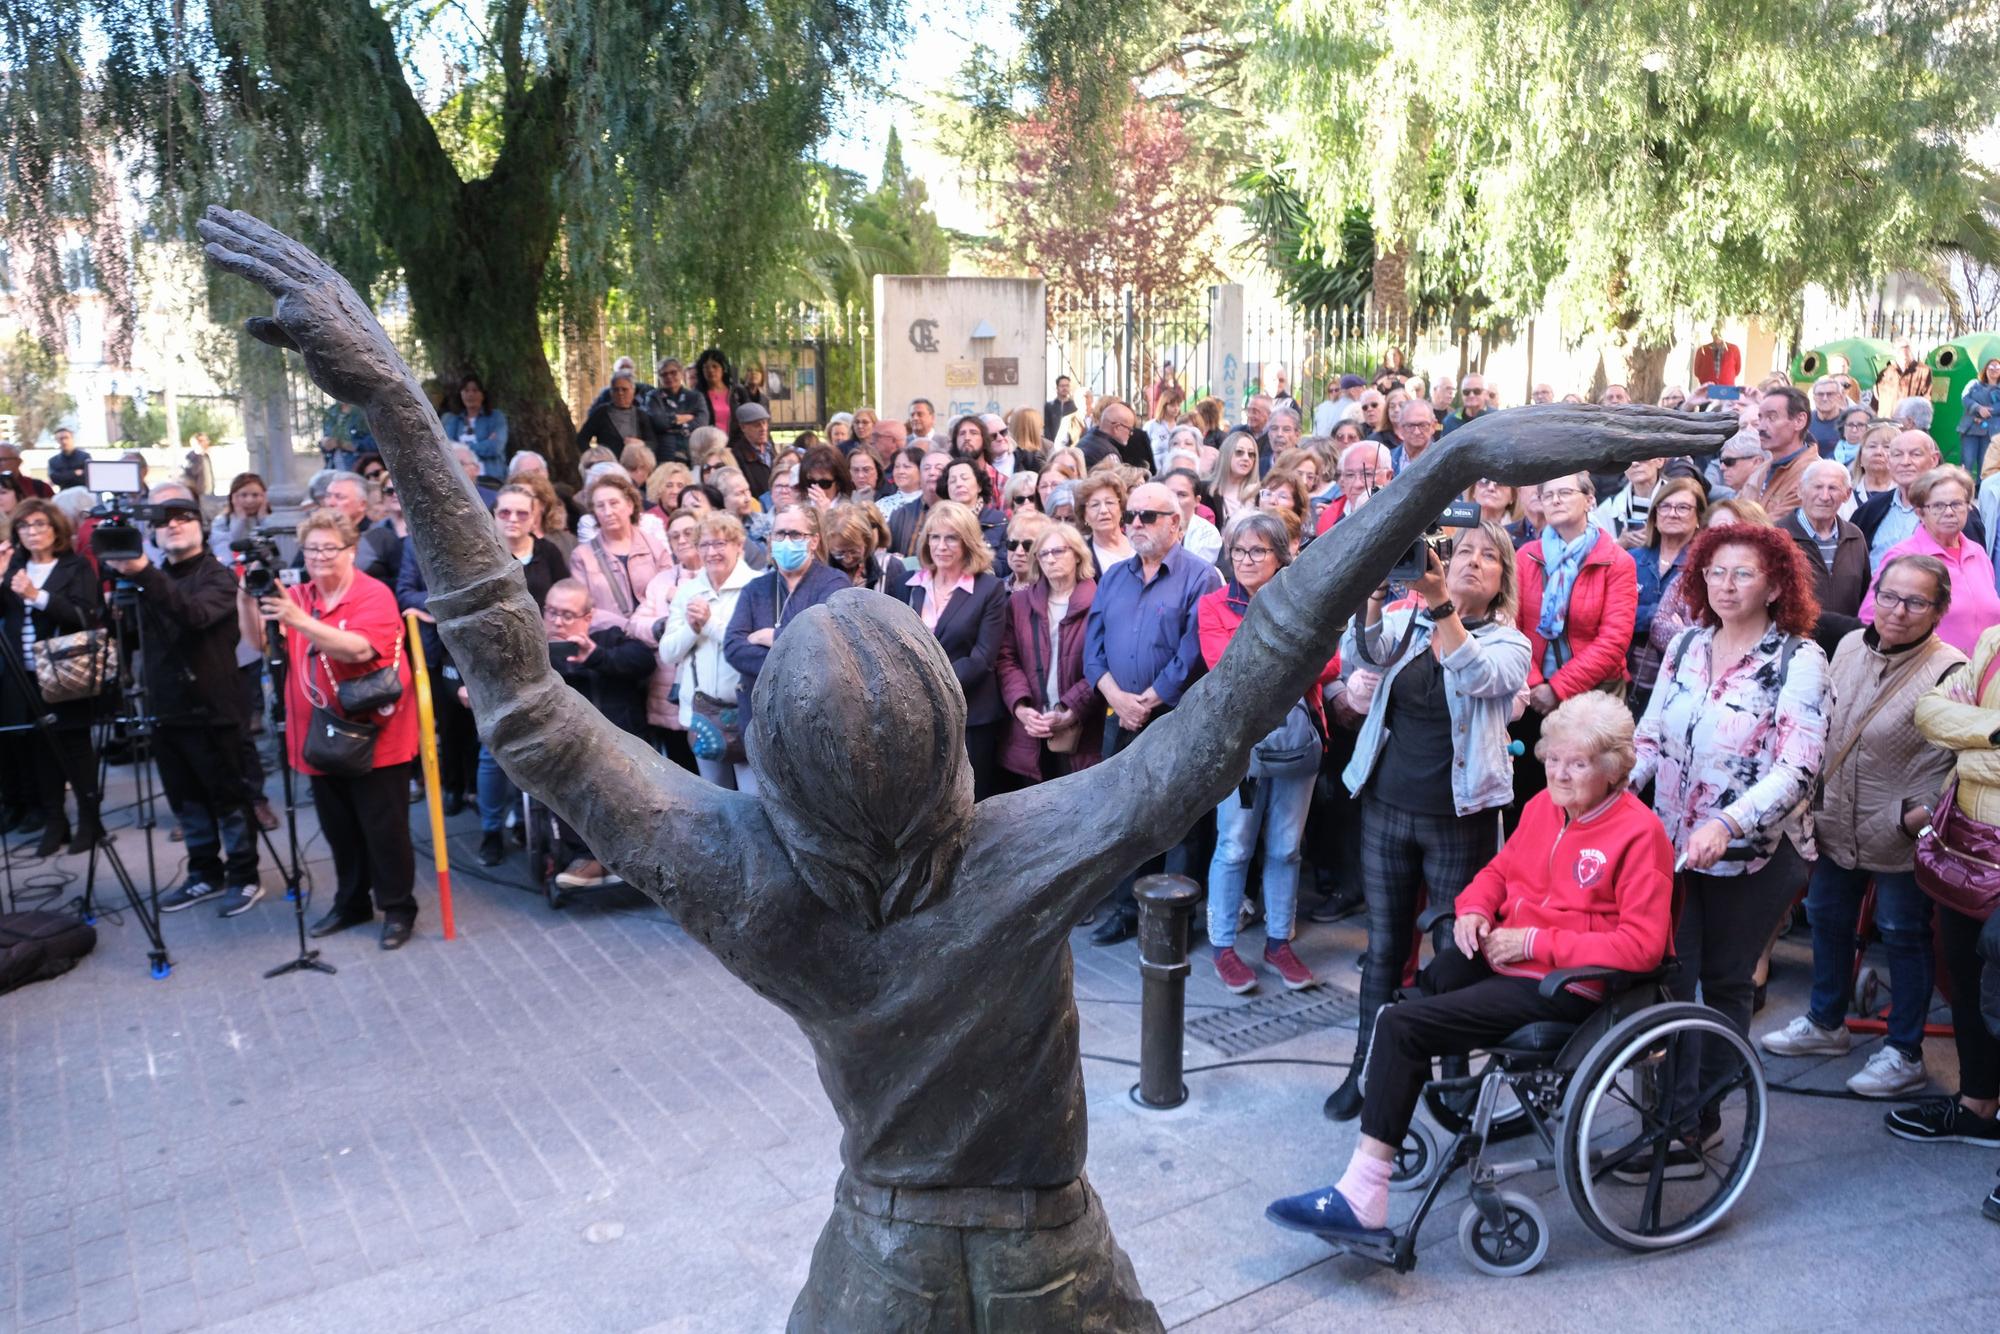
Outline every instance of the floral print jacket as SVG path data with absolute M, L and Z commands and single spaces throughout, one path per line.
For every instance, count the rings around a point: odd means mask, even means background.
M 1636 733 L 1638 761 L 1629 781 L 1636 791 L 1650 779 L 1655 785 L 1653 804 L 1678 855 L 1695 829 L 1709 819 L 1725 816 L 1745 832 L 1705 874 L 1720 876 L 1750 875 L 1763 868 L 1787 833 L 1808 862 L 1815 856 L 1806 795 L 1823 762 L 1827 722 L 1823 702 L 1827 663 L 1824 653 L 1809 637 L 1797 641 L 1781 684 L 1780 667 L 1788 635 L 1774 625 L 1748 654 L 1717 676 L 1712 660 L 1715 631 L 1707 626 L 1693 632 L 1679 648 L 1669 647 L 1658 684 Z

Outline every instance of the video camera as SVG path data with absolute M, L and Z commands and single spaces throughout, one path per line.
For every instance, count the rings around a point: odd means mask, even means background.
M 244 590 L 255 600 L 278 595 L 285 563 L 275 540 L 276 536 L 293 534 L 295 528 L 268 525 L 245 537 L 230 542 L 231 551 L 242 558 Z
M 1445 529 L 1477 527 L 1483 520 L 1477 504 L 1467 501 L 1456 501 L 1449 504 L 1437 521 L 1417 539 L 1389 573 L 1389 580 L 1407 584 L 1423 577 L 1428 568 L 1427 555 L 1435 550 L 1442 565 L 1449 562 L 1453 540 Z
M 144 494 L 140 463 L 121 461 L 92 461 L 87 466 L 87 487 L 107 502 L 89 510 L 88 515 L 97 521 L 90 538 L 91 551 L 99 561 L 133 559 L 143 556 L 143 536 L 137 525 L 160 523 L 158 507 L 134 502 L 134 498 Z

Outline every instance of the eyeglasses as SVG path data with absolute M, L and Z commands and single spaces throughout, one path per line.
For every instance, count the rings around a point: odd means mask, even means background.
M 183 510 L 176 510 L 163 516 L 158 526 L 165 527 L 180 523 L 200 523 L 200 516 L 192 512 Z
M 1031 551 L 1034 546 L 1034 539 L 1007 539 L 1006 544 L 1006 550 L 1024 552 Z
M 815 489 L 832 490 L 838 486 L 836 480 L 830 477 L 815 477 L 808 480 L 807 486 Z
M 45 519 L 39 518 L 28 518 L 18 522 L 16 526 L 17 531 L 21 532 L 51 530 L 53 525 Z
M 1728 583 L 1740 586 L 1749 584 L 1761 576 L 1761 570 L 1744 567 L 1734 568 L 1716 566 L 1707 568 L 1702 572 L 1709 583 Z
M 1579 488 L 1544 488 L 1540 491 L 1540 497 L 1545 503 L 1551 501 L 1560 503 L 1584 494 Z
M 1877 606 L 1893 610 L 1900 608 L 1914 614 L 1920 615 L 1929 611 L 1939 604 L 1933 599 L 1917 596 L 1905 596 L 1890 592 L 1877 591 L 1876 598 Z
M 1065 557 L 1074 557 L 1074 552 L 1064 545 L 1058 544 L 1043 549 L 1037 553 L 1037 559 L 1044 561 L 1052 558 Z
M 1150 526 L 1176 512 L 1148 509 L 1142 510 L 1125 510 L 1122 515 L 1122 523 L 1125 527 L 1137 524 Z
M 733 544 L 725 540 L 717 539 L 703 540 L 696 543 L 696 550 L 704 552 L 727 550 Z
M 301 548 L 303 556 L 307 559 L 332 559 L 341 552 L 351 549 L 353 544 L 344 544 L 336 546 L 306 546 Z
M 1940 515 L 1950 515 L 1964 512 L 1969 509 L 1969 504 L 1965 501 L 1929 502 L 1923 506 L 1924 512 Z
M 585 612 L 576 612 L 548 606 L 545 610 L 545 616 L 551 620 L 566 623 L 573 621 L 587 619 L 590 613 Z
M 1232 560 L 1251 562 L 1261 561 L 1274 555 L 1273 549 L 1265 546 L 1234 546 L 1229 550 Z
M 810 540 L 811 534 L 802 530 L 778 530 L 774 529 L 770 536 L 775 540 Z
M 1737 456 L 1725 456 L 1720 460 L 1724 467 L 1728 467 L 1738 464 L 1756 461 L 1761 455 L 1741 455 Z
M 1661 515 L 1691 516 L 1697 512 L 1697 507 L 1693 503 L 1679 502 L 1655 505 L 1654 512 Z

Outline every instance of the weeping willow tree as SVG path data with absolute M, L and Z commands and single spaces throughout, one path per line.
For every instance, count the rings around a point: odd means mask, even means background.
M 367 0 L 45 0 L 7 6 L 0 22 L 0 233 L 56 245 L 48 218 L 88 219 L 110 211 L 95 169 L 111 161 L 166 235 L 191 235 L 191 218 L 211 202 L 254 210 L 308 240 L 365 291 L 396 275 L 432 371 L 448 380 L 475 369 L 510 416 L 515 446 L 542 450 L 561 468 L 573 457 L 570 423 L 544 348 L 543 317 L 591 328 L 613 286 L 647 291 L 657 305 L 713 308 L 722 334 L 786 285 L 817 221 L 806 204 L 812 152 L 847 90 L 863 85 L 898 22 L 897 0 L 498 0 L 476 7 Z
M 1635 394 L 1655 386 L 1677 313 L 1787 315 L 1808 283 L 1843 292 L 1865 289 L 1893 269 L 1925 266 L 1943 243 L 1992 230 L 1978 219 L 1981 172 L 1968 145 L 1992 124 L 2000 26 L 1991 10 L 1927 0 L 1781 0 L 1757 6 L 1682 0 L 1526 0 L 1498 7 L 1461 0 L 1415 0 L 1386 9 L 1363 0 L 1288 0 L 1254 47 L 1247 74 L 1267 114 L 1260 136 L 1324 237 L 1334 237 L 1350 204 L 1365 203 L 1378 243 L 1407 247 L 1414 278 L 1442 264 L 1467 263 L 1499 315 L 1526 315 L 1553 298 L 1569 328 L 1624 340 Z

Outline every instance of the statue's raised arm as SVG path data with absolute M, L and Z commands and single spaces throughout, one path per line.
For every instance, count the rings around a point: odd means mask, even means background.
M 248 321 L 249 333 L 267 343 L 300 352 L 314 381 L 336 400 L 361 406 L 394 481 L 430 588 L 429 608 L 469 690 L 480 735 L 513 780 L 545 802 L 577 830 L 601 860 L 662 902 L 673 904 L 682 888 L 739 882 L 731 839 L 695 835 L 738 819 L 758 819 L 753 801 L 709 786 L 667 764 L 565 685 L 550 665 L 542 623 L 518 565 L 501 546 L 489 516 L 450 452 L 435 410 L 371 313 L 346 280 L 309 249 L 250 215 L 211 207 L 198 225 L 211 261 L 265 288 L 276 300 L 274 316 Z
M 1364 506 L 1311 545 L 1255 597 L 1221 661 L 1169 712 L 1111 760 L 1076 774 L 981 804 L 973 840 L 1011 843 L 1016 849 L 1020 883 L 1031 907 L 1067 923 L 1081 916 L 1113 880 L 1174 845 L 1195 821 L 1242 780 L 1253 746 L 1279 723 L 1335 653 L 1343 626 L 1413 541 L 1436 520 L 1448 503 L 1482 477 L 1524 485 L 1587 468 L 1714 451 L 1736 430 L 1736 420 L 1650 408 L 1542 405 L 1483 414 L 1432 448 Z

